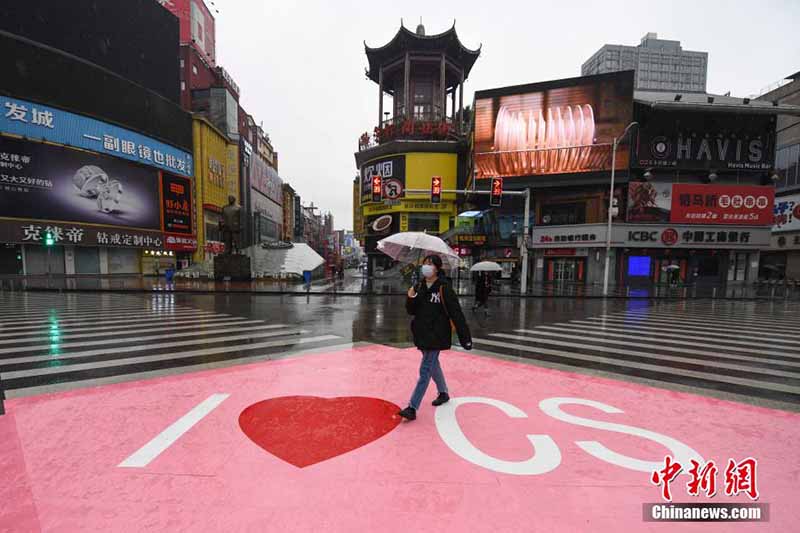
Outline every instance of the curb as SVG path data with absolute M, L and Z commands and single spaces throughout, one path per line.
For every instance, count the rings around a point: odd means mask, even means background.
M 243 289 L 215 290 L 207 289 L 155 289 L 133 288 L 108 289 L 92 288 L 82 288 L 78 289 L 64 288 L 30 287 L 20 290 L 24 292 L 60 293 L 64 292 L 77 293 L 115 293 L 138 294 L 182 294 L 217 295 L 244 294 L 262 296 L 326 296 L 369 297 L 391 297 L 404 296 L 405 292 L 396 291 L 367 293 L 348 291 L 309 292 L 291 291 L 262 291 Z M 645 296 L 615 295 L 604 296 L 600 295 L 581 295 L 501 294 L 491 297 L 496 298 L 585 299 L 645 300 L 673 300 L 677 301 L 711 299 L 729 301 L 796 301 L 791 298 L 772 298 L 765 296 L 731 297 L 725 296 L 665 296 L 649 295 Z M 468 298 L 475 295 L 459 295 Z

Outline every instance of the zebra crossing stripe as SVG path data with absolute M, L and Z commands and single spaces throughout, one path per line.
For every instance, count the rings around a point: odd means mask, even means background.
M 122 337 L 115 339 L 107 339 L 94 341 L 61 343 L 57 342 L 28 346 L 22 346 L 10 348 L 4 348 L 0 349 L 0 354 L 4 354 L 47 350 L 51 352 L 58 351 L 68 348 L 81 348 L 89 346 L 96 346 L 122 344 L 126 344 L 151 340 L 173 338 L 177 338 L 196 337 L 206 335 L 209 333 L 201 329 L 194 331 L 170 334 L 151 335 L 136 337 Z M 255 332 L 260 330 L 284 328 L 286 325 L 268 325 L 249 328 L 242 328 L 236 327 L 232 328 L 214 329 L 213 334 L 217 335 L 223 333 L 232 333 L 246 331 Z M 202 342 L 209 342 L 208 338 Z
M 194 345 L 216 344 L 240 340 L 248 340 L 268 337 L 279 336 L 286 333 L 270 331 L 266 332 L 256 332 L 237 335 L 230 335 L 211 338 L 200 338 L 192 340 L 186 340 L 151 344 L 147 345 L 117 346 L 109 350 L 105 348 L 56 354 L 51 354 L 17 357 L 0 359 L 0 371 L 4 365 L 18 364 L 34 362 L 55 362 L 84 357 L 89 357 L 101 355 L 106 355 L 110 353 L 116 354 L 157 350 L 168 348 L 181 348 Z M 240 349 L 250 345 L 246 344 L 233 346 Z M 216 347 L 209 350 L 220 351 Z
M 583 344 L 556 340 L 545 338 L 537 338 L 508 334 L 497 333 L 490 336 L 495 337 L 552 345 L 638 357 L 683 363 L 706 367 L 712 367 L 745 372 L 757 373 L 775 377 L 800 378 L 800 372 L 794 372 L 775 370 L 708 360 L 669 355 L 661 353 L 644 352 L 633 350 L 626 350 L 592 344 Z M 708 355 L 720 358 L 740 360 L 743 356 L 718 355 L 711 352 L 706 352 L 664 348 L 660 349 L 696 355 Z M 650 347 L 651 345 L 601 339 L 591 339 L 593 342 L 627 346 Z M 581 340 L 587 338 L 553 333 L 538 332 L 542 335 L 548 335 L 556 337 Z M 779 365 L 782 363 L 772 360 L 764 360 L 760 362 Z
M 643 334 L 629 334 L 608 332 L 600 328 L 589 328 L 554 326 L 540 326 L 535 330 L 513 330 L 516 332 L 538 334 L 541 330 L 566 332 L 568 338 L 570 333 L 579 333 L 587 335 L 595 334 L 602 337 L 629 339 L 633 338 L 636 342 L 622 342 L 629 346 L 650 347 L 653 344 L 643 344 L 638 341 L 649 341 L 659 343 L 659 348 L 669 345 L 691 346 L 705 348 L 716 347 L 708 342 L 696 342 L 682 339 L 675 336 L 661 335 L 657 337 L 650 337 Z M 739 346 L 731 346 L 721 341 L 715 345 L 722 350 L 734 351 L 748 353 L 764 354 L 800 358 L 800 348 L 786 348 L 786 352 L 767 351 Z M 745 343 L 754 347 L 764 347 L 763 343 Z M 763 360 L 759 358 L 752 358 L 757 361 Z M 674 350 L 682 350 L 682 348 L 674 348 Z M 603 341 L 605 339 L 597 339 Z
M 126 335 L 138 333 L 165 331 L 195 330 L 201 327 L 205 330 L 214 331 L 213 328 L 228 326 L 241 326 L 257 324 L 263 324 L 263 320 L 249 320 L 237 318 L 229 318 L 216 321 L 210 321 L 202 323 L 195 321 L 188 325 L 181 325 L 175 326 L 173 322 L 157 327 L 152 326 L 139 329 L 125 330 L 113 330 L 107 329 L 101 332 L 87 333 L 72 333 L 64 335 L 59 329 L 56 333 L 42 335 L 38 334 L 33 336 L 21 337 L 9 339 L 0 339 L 0 345 L 15 344 L 19 344 L 45 340 L 50 340 L 56 342 L 67 339 L 106 337 L 122 334 Z
M 78 332 L 111 331 L 129 330 L 133 328 L 140 328 L 149 324 L 161 324 L 166 323 L 178 325 L 189 324 L 196 324 L 197 326 L 231 320 L 246 320 L 246 318 L 234 317 L 227 315 L 204 315 L 198 316 L 186 315 L 177 320 L 171 320 L 167 322 L 162 318 L 132 321 L 124 320 L 104 322 L 89 321 L 82 324 L 92 325 L 92 327 L 86 327 L 78 325 L 72 325 L 64 326 L 57 324 L 58 332 Z M 44 323 L 31 326 L 21 326 L 13 328 L 3 329 L 0 338 L 16 337 L 44 332 L 50 333 L 54 325 Z M 113 330 L 108 329 L 113 326 Z
M 707 381 L 725 383 L 753 388 L 793 394 L 800 394 L 800 388 L 792 386 L 724 375 L 675 368 L 666 366 L 615 359 L 604 357 L 529 346 L 480 338 L 472 340 L 473 342 L 498 347 L 559 357 L 568 359 L 599 363 L 612 366 L 649 371 L 665 374 L 701 379 Z

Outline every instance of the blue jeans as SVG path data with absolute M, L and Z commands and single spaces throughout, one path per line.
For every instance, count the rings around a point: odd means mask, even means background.
M 439 361 L 439 350 L 422 350 L 422 359 L 419 372 L 419 379 L 412 395 L 409 405 L 415 409 L 418 409 L 427 389 L 430 379 L 433 379 L 437 387 L 439 393 L 447 393 L 447 387 L 444 376 Z

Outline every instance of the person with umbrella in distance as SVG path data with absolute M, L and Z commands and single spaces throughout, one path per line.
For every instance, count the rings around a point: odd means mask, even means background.
M 482 306 L 487 319 L 490 315 L 488 307 L 488 299 L 491 292 L 492 284 L 491 272 L 497 272 L 502 271 L 502 267 L 497 263 L 490 261 L 483 261 L 474 265 L 470 271 L 476 274 L 475 291 L 475 302 L 472 309 L 475 311 Z
M 468 351 L 472 349 L 471 335 L 456 294 L 452 287 L 443 277 L 443 263 L 440 255 L 429 255 L 424 259 L 421 271 L 424 280 L 407 290 L 406 311 L 412 316 L 411 329 L 415 346 L 421 351 L 422 356 L 419 372 L 419 377 L 407 407 L 397 414 L 410 421 L 414 420 L 431 379 L 436 383 L 438 395 L 431 405 L 439 406 L 450 400 L 448 389 L 439 359 L 440 352 L 451 348 L 453 327 L 458 335 L 461 346 Z

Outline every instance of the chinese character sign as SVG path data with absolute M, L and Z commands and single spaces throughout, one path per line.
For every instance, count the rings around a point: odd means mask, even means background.
M 774 187 L 770 186 L 703 185 L 699 184 L 672 184 L 672 201 L 670 219 L 672 223 L 712 224 L 728 225 L 771 225 L 773 221 Z
M 190 179 L 165 173 L 162 173 L 163 230 L 170 233 L 193 234 L 192 215 L 192 183 Z
M 0 132 L 10 133 L 31 139 L 42 139 L 47 141 L 111 155 L 185 176 L 193 176 L 192 154 L 162 142 L 129 130 L 97 120 L 35 103 L 8 97 L 0 97 Z
M 405 189 L 406 185 L 405 172 L 405 155 L 400 155 L 374 160 L 366 164 L 361 167 L 361 197 L 362 203 L 372 201 L 372 178 L 376 175 L 380 177 L 384 181 L 389 179 L 393 179 L 399 182 L 401 188 Z
M 782 196 L 775 199 L 773 232 L 795 231 L 800 230 L 800 194 L 793 194 L 795 195 Z

